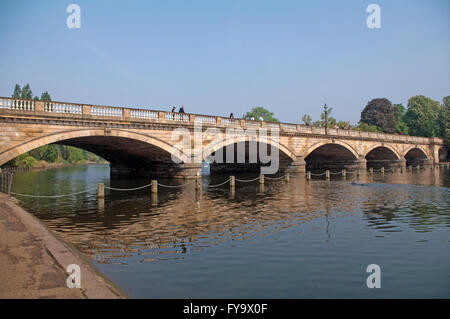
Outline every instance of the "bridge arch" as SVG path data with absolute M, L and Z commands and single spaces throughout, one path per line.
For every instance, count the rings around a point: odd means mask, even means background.
M 422 146 L 418 145 L 414 145 L 406 149 L 404 153 L 404 157 L 406 161 L 406 166 L 413 165 L 422 165 L 428 162 L 432 158 Z
M 380 144 L 379 145 L 375 145 L 369 148 L 366 152 L 365 158 L 367 161 L 367 167 L 386 167 L 393 166 L 397 165 L 401 157 L 398 152 L 393 146 Z
M 259 172 L 261 166 L 266 166 L 266 164 L 261 163 L 259 160 L 259 148 L 263 143 L 267 149 L 267 153 L 263 155 L 271 155 L 270 147 L 273 147 L 278 150 L 279 170 L 285 170 L 290 164 L 296 160 L 296 155 L 288 147 L 269 137 L 263 136 L 253 136 L 244 135 L 242 136 L 236 136 L 226 139 L 221 140 L 214 144 L 208 146 L 202 155 L 204 160 L 206 160 L 220 150 L 223 151 L 222 163 L 211 163 L 211 172 L 229 173 L 230 172 Z M 258 163 L 249 163 L 250 152 L 249 141 L 254 141 L 258 143 L 257 154 Z M 245 151 L 245 163 L 238 163 L 237 154 L 239 147 L 243 147 Z M 226 149 L 231 146 L 233 146 L 233 154 L 234 158 L 231 164 L 227 158 Z
M 111 162 L 111 173 L 113 176 L 113 169 L 118 172 L 122 169 L 124 174 L 129 172 L 132 166 L 144 168 L 144 167 L 163 163 L 167 165 L 177 166 L 171 160 L 172 156 L 178 158 L 183 163 L 191 161 L 185 155 L 172 145 L 153 137 L 147 135 L 119 129 L 104 129 L 95 128 L 90 129 L 66 130 L 36 137 L 9 148 L 0 153 L 0 165 L 9 161 L 24 153 L 45 145 L 52 144 L 62 144 L 81 148 L 96 154 Z M 138 165 L 129 165 L 133 163 Z
M 322 141 L 317 143 L 316 143 L 307 149 L 304 154 L 307 169 L 322 168 L 339 168 L 356 165 L 356 162 L 360 156 L 356 149 L 347 143 L 340 141 Z
M 343 147 L 353 154 L 356 159 L 360 156 L 359 155 L 356 149 L 354 149 L 351 145 L 341 141 L 331 141 L 333 142 L 327 141 L 322 141 L 314 144 L 306 150 L 304 154 L 304 159 L 308 156 L 314 151 L 320 147 L 328 145 L 332 145 L 334 144 L 339 145 Z
M 250 141 L 250 136 L 239 136 L 235 137 L 220 141 L 212 145 L 210 150 L 203 154 L 204 159 L 205 159 L 216 151 L 222 148 L 226 148 L 229 145 L 246 142 Z M 297 160 L 295 154 L 289 148 L 282 144 L 269 138 L 259 136 L 256 138 L 256 142 L 265 144 L 270 145 L 275 147 L 288 156 L 293 161 Z

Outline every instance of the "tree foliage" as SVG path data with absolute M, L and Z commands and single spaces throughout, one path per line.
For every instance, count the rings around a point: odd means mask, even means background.
M 244 118 L 250 120 L 253 116 L 254 120 L 259 120 L 260 117 L 263 117 L 264 121 L 269 122 L 279 122 L 279 120 L 274 117 L 274 114 L 263 107 L 254 107 L 251 111 L 247 112 L 244 116 Z
M 332 113 L 332 108 L 329 108 L 325 103 L 321 114 L 321 118 L 322 124 L 323 127 L 327 128 L 334 125 L 336 122 L 336 120 L 334 118 L 330 117 L 331 111 Z
M 370 132 L 382 132 L 380 128 L 374 125 L 370 125 L 366 123 L 362 122 L 360 122 L 359 125 L 353 128 L 354 130 Z
M 404 120 L 404 116 L 406 112 L 406 111 L 405 107 L 401 104 L 394 104 L 394 106 L 393 106 L 396 111 L 397 118 L 397 122 L 396 127 L 397 133 L 405 134 L 406 136 L 409 132 L 409 130 L 408 126 Z
M 310 115 L 306 114 L 304 114 L 302 118 L 303 123 L 307 126 L 311 126 L 312 122 L 312 119 Z
M 33 94 L 30 85 L 28 83 L 22 88 L 21 97 L 23 99 L 31 99 L 33 98 Z
M 16 98 L 17 99 L 21 98 L 22 94 L 22 90 L 19 84 L 16 84 L 14 90 L 13 95 L 12 93 L 12 98 Z
M 375 98 L 370 101 L 366 106 L 361 113 L 361 118 L 360 122 L 379 127 L 383 132 L 388 133 L 396 133 L 397 118 L 396 109 L 392 107 L 391 103 L 388 99 L 384 98 Z
M 38 95 L 33 97 L 33 95 L 30 84 L 27 83 L 27 84 L 23 86 L 23 88 L 18 84 L 15 85 L 14 90 L 12 96 L 12 98 L 23 99 L 28 99 L 39 100 L 39 99 Z M 40 100 L 43 101 L 51 101 L 51 99 L 50 94 L 46 91 L 41 94 L 41 96 Z
M 50 94 L 46 91 L 44 92 L 43 92 L 40 99 L 41 101 L 50 102 L 51 100 Z
M 450 150 L 450 96 L 447 96 L 443 98 L 443 107 L 445 115 L 445 137 L 447 145 L 447 149 Z
M 432 137 L 442 135 L 443 133 L 439 127 L 439 120 L 438 116 L 442 113 L 440 103 L 422 95 L 410 97 L 408 104 L 408 108 L 406 113 L 404 119 L 409 128 L 409 133 L 412 135 L 428 137 Z

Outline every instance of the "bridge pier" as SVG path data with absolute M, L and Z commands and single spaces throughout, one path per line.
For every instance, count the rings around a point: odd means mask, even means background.
M 304 156 L 297 156 L 297 159 L 291 163 L 292 164 L 284 169 L 284 170 L 288 173 L 297 174 L 304 174 L 306 171 L 306 162 L 303 157 Z M 283 169 L 283 168 L 280 164 L 280 169 Z
M 360 170 L 366 170 L 367 168 L 367 160 L 363 157 L 361 157 L 356 161 L 357 167 Z
M 181 166 L 182 168 L 175 177 L 179 178 L 192 179 L 197 178 L 197 177 L 201 178 L 202 174 L 201 176 L 202 163 L 183 163 Z
M 401 157 L 398 161 L 398 167 L 401 168 L 406 168 L 407 164 L 406 163 L 406 159 L 403 157 Z

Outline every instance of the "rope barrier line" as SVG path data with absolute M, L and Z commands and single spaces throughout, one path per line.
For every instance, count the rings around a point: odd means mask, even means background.
M 282 179 L 286 177 L 286 175 L 284 175 L 279 177 L 273 178 L 265 176 L 264 177 L 265 179 L 272 180 L 278 180 Z
M 322 172 L 324 173 L 316 174 L 310 173 L 312 177 L 313 176 L 321 176 L 326 175 L 326 172 Z
M 215 187 L 219 187 L 229 182 L 230 180 L 230 178 L 227 179 L 227 180 L 221 183 L 216 185 L 212 185 L 202 184 L 203 186 L 208 187 L 214 188 Z
M 147 187 L 151 186 L 151 184 L 149 184 L 139 187 L 127 189 L 114 188 L 112 187 L 104 186 L 105 189 L 107 189 L 119 191 L 132 191 L 146 188 Z
M 29 197 L 36 198 L 58 198 L 76 195 L 89 192 L 97 189 L 97 187 L 93 188 L 82 191 L 69 194 L 57 195 L 37 195 L 23 194 L 19 193 L 11 192 L 11 194 L 19 196 Z
M 162 184 L 158 182 L 157 185 L 162 187 L 171 188 L 175 188 L 187 186 L 189 183 L 190 182 L 180 185 L 168 185 Z
M 11 192 L 11 195 L 15 195 L 19 196 L 35 198 L 58 198 L 72 196 L 89 192 L 97 190 L 97 187 L 95 187 L 82 191 L 68 194 L 56 195 L 36 195 L 26 194 Z M 151 186 L 152 183 L 138 187 L 126 189 L 120 188 L 116 188 L 108 186 L 104 186 L 105 190 L 106 189 L 117 191 L 133 191 L 143 189 Z M 180 185 L 168 185 L 162 184 L 158 182 L 157 185 L 162 187 L 169 188 L 179 188 L 187 186 L 190 182 Z M 213 188 L 222 186 L 231 181 L 231 177 L 225 181 L 216 185 L 212 185 L 202 184 L 202 186 L 212 188 Z M 235 181 L 245 183 L 253 182 L 259 180 L 260 176 L 253 179 L 246 180 L 235 178 Z M 287 175 L 276 177 L 272 177 L 264 176 L 265 179 L 272 180 L 280 180 L 286 177 Z M 327 174 L 327 172 L 319 173 L 311 173 L 309 170 L 308 173 L 312 176 L 319 177 Z M 372 168 L 372 172 L 381 172 L 384 170 L 385 172 L 389 171 L 384 168 L 381 168 L 376 170 Z M 343 171 L 335 172 L 328 171 L 330 175 L 341 175 Z M 353 170 L 346 170 L 346 173 L 352 173 L 360 171 L 358 168 Z M 410 166 L 411 169 L 420 169 L 420 165 L 415 167 L 414 166 Z M 294 174 L 289 177 L 295 178 L 299 178 L 302 176 L 295 176 Z
M 259 180 L 259 176 L 254 179 L 248 180 L 242 180 L 235 178 L 236 181 L 247 183 L 248 182 L 252 182 L 258 180 Z

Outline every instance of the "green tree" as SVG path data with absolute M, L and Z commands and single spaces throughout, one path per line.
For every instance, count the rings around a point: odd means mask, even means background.
M 408 126 L 410 134 L 418 136 L 431 137 L 438 136 L 436 135 L 440 132 L 438 118 L 441 111 L 441 107 L 438 101 L 435 101 L 429 98 L 422 95 L 411 97 L 408 102 L 408 108 L 406 113 L 404 117 L 404 120 Z
M 41 101 L 50 102 L 51 100 L 50 94 L 46 91 L 44 92 L 43 92 L 40 99 Z
M 32 99 L 33 97 L 32 91 L 30 85 L 28 83 L 22 88 L 21 97 L 23 99 Z
M 250 120 L 253 116 L 253 118 L 258 121 L 261 116 L 263 117 L 264 121 L 269 122 L 279 122 L 279 120 L 274 117 L 274 114 L 263 107 L 254 107 L 251 111 L 246 113 L 243 118 Z
M 309 114 L 304 114 L 302 118 L 302 120 L 306 126 L 311 126 L 312 120 L 311 116 L 307 115 Z
M 331 114 L 332 108 L 329 108 L 325 102 L 321 115 L 322 127 L 325 127 L 325 130 L 327 130 L 327 128 L 334 125 L 336 121 L 336 120 L 332 118 L 331 119 L 329 115 Z
M 443 98 L 443 107 L 445 114 L 445 138 L 447 146 L 447 149 L 450 150 L 450 96 L 447 96 Z M 450 157 L 450 152 L 449 150 L 448 157 Z
M 355 130 L 369 132 L 382 132 L 380 128 L 374 125 L 368 125 L 367 123 L 361 122 L 357 126 L 353 128 Z
M 83 150 L 79 149 L 80 148 L 71 147 L 69 146 L 67 150 L 68 150 L 68 156 L 67 161 L 70 163 L 78 163 L 82 161 L 83 159 Z
M 394 106 L 393 106 L 396 111 L 397 117 L 397 122 L 396 127 L 397 133 L 401 133 L 406 135 L 409 134 L 409 129 L 405 121 L 404 122 L 404 118 L 406 111 L 405 107 L 401 104 L 394 104 Z
M 388 133 L 395 133 L 396 131 L 397 118 L 396 109 L 392 107 L 391 103 L 388 99 L 384 98 L 375 98 L 368 102 L 368 103 L 361 113 L 361 117 L 360 122 L 379 127 L 383 132 Z
M 12 98 L 16 98 L 17 99 L 21 98 L 22 94 L 22 90 L 19 84 L 16 84 L 14 90 L 13 95 L 12 93 Z
M 53 145 L 48 145 L 48 146 L 45 150 L 43 158 L 46 161 L 50 163 L 54 163 L 55 162 L 61 157 L 58 145 L 54 145 L 52 144 Z
M 350 122 L 348 121 L 341 121 L 343 120 L 339 121 L 335 124 L 340 128 L 344 127 L 345 128 L 349 128 L 350 124 Z
M 14 158 L 14 165 L 17 167 L 29 168 L 30 167 L 35 167 L 38 165 L 38 161 L 33 157 L 28 154 L 29 153 L 24 153 L 16 158 L 15 160 Z

